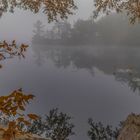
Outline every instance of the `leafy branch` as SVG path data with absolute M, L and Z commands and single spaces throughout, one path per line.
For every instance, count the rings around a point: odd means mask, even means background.
M 31 125 L 31 120 L 36 120 L 40 117 L 35 114 L 29 114 L 25 115 L 24 113 L 26 105 L 29 104 L 30 100 L 32 100 L 34 97 L 34 95 L 30 94 L 27 95 L 22 92 L 22 89 L 19 89 L 14 91 L 9 95 L 7 96 L 1 96 L 0 99 L 0 111 L 2 114 L 4 116 L 9 119 L 8 124 L 6 127 L 6 128 L 1 127 L 0 130 L 1 131 L 3 132 L 3 138 L 6 140 L 14 140 L 16 136 L 16 135 L 25 134 L 27 133 L 27 131 L 22 129 L 19 124 L 23 123 L 26 127 L 30 125 Z
M 8 44 L 5 40 L 2 42 L 0 42 L 0 61 L 7 59 L 8 59 L 12 58 L 16 56 L 23 57 L 24 58 L 25 57 L 24 54 L 26 51 L 28 47 L 28 45 L 22 44 L 19 46 L 18 47 L 15 40 L 13 40 L 11 44 Z M 2 68 L 2 65 L 0 65 L 0 68 Z
M 94 16 L 95 18 L 98 17 L 100 13 L 104 13 L 108 14 L 113 11 L 116 11 L 117 13 L 124 12 L 129 16 L 130 22 L 130 23 L 134 24 L 136 21 L 140 21 L 140 1 L 138 0 L 94 0 L 95 2 L 96 11 L 95 9 L 94 12 Z

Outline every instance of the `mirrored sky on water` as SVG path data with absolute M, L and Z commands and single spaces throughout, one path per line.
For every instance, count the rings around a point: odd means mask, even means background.
M 116 69 L 127 69 L 129 65 L 133 63 L 129 61 L 129 52 L 126 54 L 127 51 L 120 49 L 113 49 L 108 55 L 108 49 L 104 50 L 99 48 L 92 48 L 88 47 L 84 48 L 71 48 L 71 49 L 63 47 L 57 48 L 49 48 L 46 46 L 36 45 L 34 44 L 28 51 L 25 59 L 13 59 L 6 61 L 2 61 L 3 67 L 0 73 L 0 87 L 2 95 L 9 92 L 13 90 L 21 87 L 27 92 L 32 93 L 37 96 L 28 109 L 28 111 L 38 113 L 42 115 L 48 112 L 50 109 L 58 107 L 62 111 L 67 113 L 73 117 L 73 121 L 76 126 L 75 130 L 78 135 L 71 139 L 77 140 L 75 139 L 83 140 L 88 139 L 86 135 L 88 128 L 87 120 L 90 117 L 94 118 L 95 121 L 101 121 L 105 124 L 110 124 L 116 126 L 119 124 L 119 121 L 124 120 L 126 116 L 132 112 L 139 113 L 140 109 L 139 110 L 140 102 L 139 91 L 133 92 L 130 88 L 128 83 L 130 79 L 124 76 L 126 75 L 118 75 L 121 80 L 122 77 L 122 81 L 118 81 L 113 73 Z M 57 53 L 62 55 L 56 55 L 55 51 L 65 52 L 64 54 L 69 54 L 69 56 L 74 56 L 72 53 L 79 52 L 77 57 L 71 58 L 70 63 L 66 61 L 68 56 L 61 53 Z M 133 66 L 135 70 L 139 70 L 138 63 Z M 53 53 L 59 61 L 59 66 L 54 59 Z M 139 59 L 138 55 L 136 55 L 135 55 L 133 59 L 135 61 Z M 136 49 L 134 54 L 138 54 L 140 50 Z M 128 81 L 123 83 L 123 78 Z M 119 57 L 124 53 L 124 57 Z M 87 63 L 91 61 L 92 58 L 93 63 Z M 116 54 L 117 51 L 122 53 Z

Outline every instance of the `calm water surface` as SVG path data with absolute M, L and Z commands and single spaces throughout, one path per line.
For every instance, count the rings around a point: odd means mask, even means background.
M 125 48 L 109 47 L 81 46 L 65 47 L 67 46 L 51 46 L 36 44 L 32 44 L 27 53 L 25 59 L 19 59 L 17 58 L 2 62 L 3 67 L 0 71 L 0 91 L 1 95 L 6 94 L 13 90 L 21 87 L 27 92 L 33 93 L 37 97 L 27 110 L 43 115 L 48 112 L 50 109 L 58 107 L 62 111 L 67 113 L 73 117 L 73 121 L 76 126 L 75 129 L 76 135 L 71 138 L 73 140 L 83 140 L 88 139 L 87 135 L 88 127 L 87 121 L 90 116 L 96 121 L 101 121 L 105 124 L 110 124 L 116 126 L 118 125 L 119 121 L 124 120 L 128 114 L 132 112 L 136 113 L 140 113 L 140 102 L 139 89 L 140 85 L 139 81 L 140 75 L 140 62 L 139 64 L 140 56 L 140 48 Z

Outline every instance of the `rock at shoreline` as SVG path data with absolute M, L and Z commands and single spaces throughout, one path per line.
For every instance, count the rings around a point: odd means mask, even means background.
M 124 120 L 123 126 L 117 139 L 118 140 L 140 140 L 140 115 L 130 114 L 125 121 Z

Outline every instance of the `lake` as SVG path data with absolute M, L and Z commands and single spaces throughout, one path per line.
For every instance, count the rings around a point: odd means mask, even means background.
M 22 87 L 26 93 L 31 93 L 36 96 L 35 100 L 32 102 L 28 108 L 28 111 L 40 114 L 40 115 L 47 114 L 50 109 L 55 108 L 59 108 L 59 110 L 68 114 L 73 117 L 72 121 L 75 125 L 76 136 L 72 136 L 70 140 L 83 140 L 88 139 L 87 132 L 89 128 L 87 121 L 91 116 L 95 122 L 101 121 L 105 124 L 109 124 L 114 126 L 118 126 L 119 122 L 125 119 L 131 112 L 136 113 L 140 113 L 140 95 L 139 97 L 140 89 L 140 62 L 139 64 L 140 56 L 140 49 L 136 47 L 120 47 L 114 46 L 110 47 L 92 46 L 53 46 L 43 45 L 39 44 L 31 44 L 26 54 L 26 59 L 20 59 L 16 58 L 7 60 L 1 62 L 3 67 L 0 71 L 0 94 L 5 95 L 10 92 L 14 90 Z

